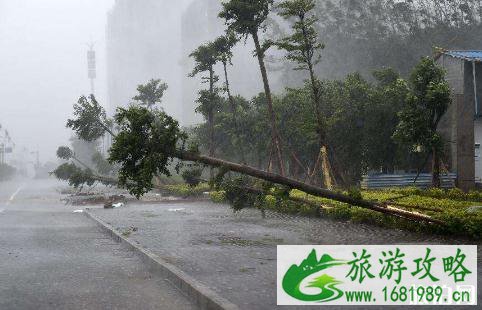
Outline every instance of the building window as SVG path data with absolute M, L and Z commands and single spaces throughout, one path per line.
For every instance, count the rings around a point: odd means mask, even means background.
M 481 152 L 480 154 L 480 150 L 481 144 L 480 143 L 476 143 L 475 146 L 475 158 L 480 158 Z

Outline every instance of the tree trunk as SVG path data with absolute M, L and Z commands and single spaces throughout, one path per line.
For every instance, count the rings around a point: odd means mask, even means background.
M 432 186 L 436 188 L 440 188 L 441 187 L 440 168 L 440 158 L 438 152 L 434 146 L 432 153 Z
M 209 146 L 209 156 L 214 156 L 215 154 L 214 130 L 214 112 L 212 107 L 214 103 L 209 103 L 212 105 L 211 106 L 208 112 L 208 120 L 207 118 L 208 124 Z M 210 86 L 209 89 L 212 100 L 214 97 L 214 69 L 211 65 L 210 69 L 209 84 Z M 214 172 L 212 166 L 210 169 L 210 179 L 214 179 Z
M 323 184 L 324 187 L 330 190 L 331 190 L 335 187 L 334 181 L 332 175 L 332 170 L 328 155 L 326 146 L 324 144 L 321 148 L 322 164 Z
M 228 78 L 227 65 L 226 61 L 223 61 L 223 63 L 225 79 L 226 90 L 230 104 L 232 112 L 233 120 L 233 125 L 238 136 L 240 136 L 241 132 L 240 132 L 238 123 L 237 118 L 237 113 L 236 104 L 232 95 L 231 94 L 229 80 Z M 244 148 L 242 143 L 239 143 L 239 147 L 240 155 L 242 163 L 246 163 Z
M 212 107 L 212 103 L 211 102 L 211 107 L 209 110 L 208 114 L 209 146 L 209 156 L 214 156 L 215 152 L 214 133 L 214 112 Z M 214 97 L 214 70 L 212 66 L 210 69 L 210 76 L 209 80 L 210 86 L 210 91 L 211 99 L 215 98 Z
M 284 176 L 285 172 L 282 154 L 282 148 L 279 134 L 276 123 L 276 117 L 274 112 L 271 92 L 268 79 L 267 72 L 264 61 L 264 53 L 262 50 L 259 40 L 258 34 L 255 30 L 252 34 L 256 50 L 257 57 L 258 59 L 263 82 L 265 91 L 268 109 L 268 115 L 270 123 L 271 128 L 272 142 L 274 148 L 276 161 L 275 161 L 278 168 L 279 173 Z
M 325 133 L 320 104 L 321 106 L 320 100 L 321 102 L 320 90 L 317 84 L 317 79 L 315 76 L 313 66 L 311 59 L 307 59 L 307 63 L 309 71 L 313 95 L 313 106 L 317 120 L 317 127 L 320 153 L 321 157 L 322 177 L 322 182 L 325 187 L 329 189 L 333 189 L 334 180 L 331 171 L 331 165 L 329 161 L 328 153 L 325 141 Z M 303 25 L 303 34 L 305 38 L 306 44 L 308 44 L 306 28 Z M 316 168 L 313 172 L 314 176 L 318 172 Z M 301 21 L 303 22 L 303 18 Z M 318 165 L 315 167 L 319 167 Z
M 308 194 L 337 201 L 382 213 L 414 220 L 440 224 L 444 224 L 443 222 L 432 218 L 429 216 L 391 207 L 381 204 L 364 200 L 355 199 L 349 196 L 337 193 L 305 183 L 276 174 L 261 170 L 245 165 L 234 163 L 219 159 L 188 152 L 180 152 L 175 155 L 178 159 L 206 164 L 210 166 L 227 168 L 228 170 L 250 176 L 270 182 L 287 186 L 291 188 L 300 190 Z

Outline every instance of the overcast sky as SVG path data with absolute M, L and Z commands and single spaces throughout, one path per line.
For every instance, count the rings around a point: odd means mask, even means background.
M 112 7 L 114 0 L 0 0 L 0 124 L 8 129 L 18 147 L 27 147 L 31 150 L 39 149 L 41 160 L 55 160 L 55 151 L 58 146 L 67 143 L 71 134 L 65 127 L 66 120 L 71 114 L 73 105 L 81 94 L 88 94 L 90 89 L 86 66 L 86 58 L 87 42 L 94 40 L 98 54 L 98 64 L 97 95 L 101 102 L 105 102 L 106 94 L 105 67 L 105 27 L 108 10 Z

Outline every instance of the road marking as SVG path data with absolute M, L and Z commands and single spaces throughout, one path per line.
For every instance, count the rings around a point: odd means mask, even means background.
M 6 203 L 6 205 L 10 205 L 18 194 L 23 188 L 23 185 L 21 186 L 14 192 Z

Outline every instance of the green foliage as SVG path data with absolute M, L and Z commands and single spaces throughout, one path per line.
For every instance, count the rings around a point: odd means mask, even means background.
M 218 53 L 215 47 L 215 43 L 209 42 L 208 43 L 201 45 L 194 51 L 188 57 L 194 58 L 195 66 L 193 70 L 190 75 L 192 77 L 204 72 L 212 72 L 213 66 L 217 63 L 218 59 Z
M 431 59 L 426 57 L 415 67 L 410 78 L 411 92 L 406 103 L 399 115 L 400 121 L 394 134 L 394 138 L 402 144 L 408 145 L 414 148 L 421 145 L 427 152 L 435 149 L 440 153 L 442 146 L 442 138 L 437 131 L 437 127 L 442 117 L 447 110 L 451 102 L 450 95 L 450 88 L 445 78 L 445 71 L 441 68 Z
M 212 43 L 212 47 L 215 51 L 217 60 L 225 64 L 230 64 L 233 56 L 232 50 L 238 41 L 236 37 L 233 32 L 228 32 L 228 33 L 219 37 Z
M 315 7 L 315 0 L 285 0 L 278 5 L 280 10 L 279 14 L 286 19 L 290 19 L 295 18 L 296 20 L 292 25 L 293 34 L 277 42 L 276 45 L 287 52 L 287 59 L 295 62 L 299 64 L 296 70 L 313 70 L 313 66 L 319 63 L 321 56 L 319 51 L 325 47 L 319 40 L 317 33 L 315 29 L 315 25 L 319 19 L 312 14 Z
M 115 116 L 115 121 L 120 126 L 120 131 L 116 138 L 109 152 L 109 161 L 120 165 L 119 176 L 119 184 L 126 187 L 134 196 L 139 197 L 151 190 L 153 178 L 158 175 L 171 176 L 168 166 L 177 152 L 178 143 L 184 143 L 186 137 L 185 133 L 180 130 L 178 122 L 164 112 L 157 110 L 150 111 L 146 108 L 137 106 L 132 106 L 127 109 L 119 108 Z
M 387 215 L 381 213 L 310 195 L 294 189 L 288 193 L 292 197 L 305 199 L 317 205 L 326 207 L 321 211 L 312 204 L 304 204 L 288 200 L 286 195 L 279 195 L 278 189 L 272 187 L 265 190 L 265 195 L 254 195 L 241 191 L 237 194 L 236 190 L 246 186 L 246 180 L 232 183 L 232 197 L 226 201 L 239 204 L 235 209 L 254 206 L 259 208 L 272 210 L 283 213 L 307 215 L 320 215 L 338 220 L 356 222 L 411 231 L 445 234 L 460 236 L 466 236 L 476 239 L 482 237 L 482 211 L 468 212 L 468 208 L 478 204 L 470 201 L 463 202 L 443 197 L 450 195 L 455 195 L 456 191 L 438 192 L 439 198 L 428 197 L 423 195 L 435 195 L 434 191 L 421 191 L 414 188 L 392 189 L 373 191 L 355 191 L 351 195 L 356 198 L 362 198 L 380 202 L 393 201 L 404 206 L 406 210 L 421 212 L 443 221 L 447 225 L 429 225 Z M 216 202 L 224 202 L 222 194 L 228 195 L 223 191 L 211 195 L 212 200 Z M 423 207 L 439 211 L 422 211 L 417 207 Z M 246 203 L 241 202 L 242 198 L 246 199 Z
M 205 192 L 209 191 L 209 185 L 206 183 L 201 183 L 194 187 L 193 187 L 187 184 L 182 184 L 166 185 L 164 186 L 162 191 L 168 194 L 172 195 L 186 198 L 189 197 L 193 197 L 200 196 Z
M 107 176 L 115 174 L 116 170 L 114 166 L 110 164 L 108 160 L 99 152 L 96 152 L 92 157 L 92 161 L 95 166 L 97 172 L 104 176 Z
M 53 175 L 57 177 L 59 180 L 68 181 L 69 185 L 75 187 L 73 188 L 78 188 L 84 185 L 92 186 L 96 181 L 91 171 L 87 170 L 83 170 L 75 165 L 71 163 L 67 163 L 60 165 L 57 169 L 53 171 Z
M 99 152 L 100 143 L 100 139 L 93 141 L 89 142 L 82 139 L 76 136 L 72 136 L 70 139 L 71 144 L 71 148 L 73 155 L 76 158 L 71 158 L 75 160 L 76 159 L 80 161 L 90 167 L 94 167 L 95 164 L 91 161 L 94 155 Z
M 342 81 L 325 81 L 320 84 L 322 108 L 327 143 L 330 147 L 330 152 L 334 169 L 347 181 L 341 185 L 349 187 L 358 183 L 362 173 L 372 169 L 378 171 L 393 171 L 396 167 L 400 169 L 418 166 L 421 159 L 415 154 L 407 156 L 408 148 L 394 142 L 392 137 L 399 119 L 397 114 L 405 104 L 405 100 L 409 91 L 408 85 L 397 73 L 390 69 L 375 71 L 376 82 L 370 83 L 357 74 L 351 75 Z M 250 165 L 266 169 L 268 159 L 265 151 L 269 148 L 270 136 L 270 127 L 266 120 L 267 106 L 265 93 L 262 93 L 248 101 L 241 97 L 235 97 L 238 123 L 238 132 L 233 127 L 230 107 L 226 101 L 220 103 L 214 119 L 215 127 L 215 141 L 218 156 L 241 162 L 238 145 L 250 146 L 245 151 L 245 158 Z M 316 115 L 313 111 L 312 92 L 311 83 L 307 82 L 302 88 L 289 88 L 281 95 L 272 97 L 280 134 L 283 138 L 283 143 L 287 149 L 295 151 L 304 168 L 312 165 L 319 152 L 319 135 Z M 208 148 L 210 138 L 207 124 L 201 124 L 190 131 L 192 138 L 197 141 L 203 151 Z M 303 170 L 296 164 L 290 164 L 290 173 L 292 177 L 305 178 Z
M 168 84 L 164 83 L 159 79 L 152 79 L 144 85 L 140 85 L 137 87 L 138 95 L 132 98 L 141 105 L 148 107 L 146 108 L 151 108 L 155 105 L 161 103 L 165 92 L 168 88 Z
M 228 201 L 232 207 L 235 212 L 247 208 L 252 207 L 258 204 L 261 197 L 260 195 L 251 192 L 248 188 L 250 186 L 251 182 L 250 178 L 243 176 L 234 178 L 223 181 L 222 188 L 224 190 L 226 201 Z
M 105 110 L 97 101 L 92 94 L 88 99 L 83 95 L 74 106 L 74 114 L 75 118 L 67 120 L 67 127 L 75 131 L 78 137 L 87 141 L 94 141 L 102 137 L 105 133 L 107 127 L 110 123 L 106 116 Z
M 212 201 L 216 203 L 222 203 L 226 201 L 226 195 L 224 191 L 212 191 L 208 193 L 210 194 L 209 195 L 211 200 Z
M 63 146 L 61 147 L 59 147 L 57 151 L 57 157 L 61 159 L 68 160 L 70 160 L 73 156 L 73 152 L 69 147 Z
M 340 78 L 352 72 L 359 72 L 367 77 L 374 68 L 393 67 L 404 76 L 408 76 L 409 72 L 423 56 L 432 55 L 434 45 L 451 50 L 456 49 L 468 50 L 473 48 L 473 43 L 482 33 L 480 10 L 482 3 L 478 0 L 465 0 L 461 1 L 445 0 L 423 0 L 419 1 L 407 0 L 379 0 L 345 1 L 325 0 L 316 2 L 315 11 L 319 18 L 316 28 L 327 47 L 323 53 L 323 60 L 317 68 L 317 72 L 321 77 L 331 79 Z
M 348 196 L 354 199 L 359 200 L 363 199 L 362 194 L 359 188 L 357 187 L 351 187 L 348 191 Z
M 222 2 L 222 10 L 219 14 L 219 17 L 225 20 L 229 30 L 235 33 L 237 33 L 243 36 L 251 35 L 257 32 L 262 26 L 270 12 L 274 0 L 230 0 L 228 1 Z
M 202 180 L 201 180 L 203 169 L 202 167 L 198 167 L 194 166 L 195 167 L 191 167 L 191 169 L 185 169 L 182 173 L 182 177 L 187 184 L 192 187 L 196 187 L 200 184 Z
M 216 88 L 212 90 L 200 90 L 198 99 L 196 101 L 198 105 L 195 110 L 198 113 L 204 116 L 208 121 L 211 114 L 220 109 L 220 107 L 224 104 L 224 100 L 219 94 L 219 89 Z

